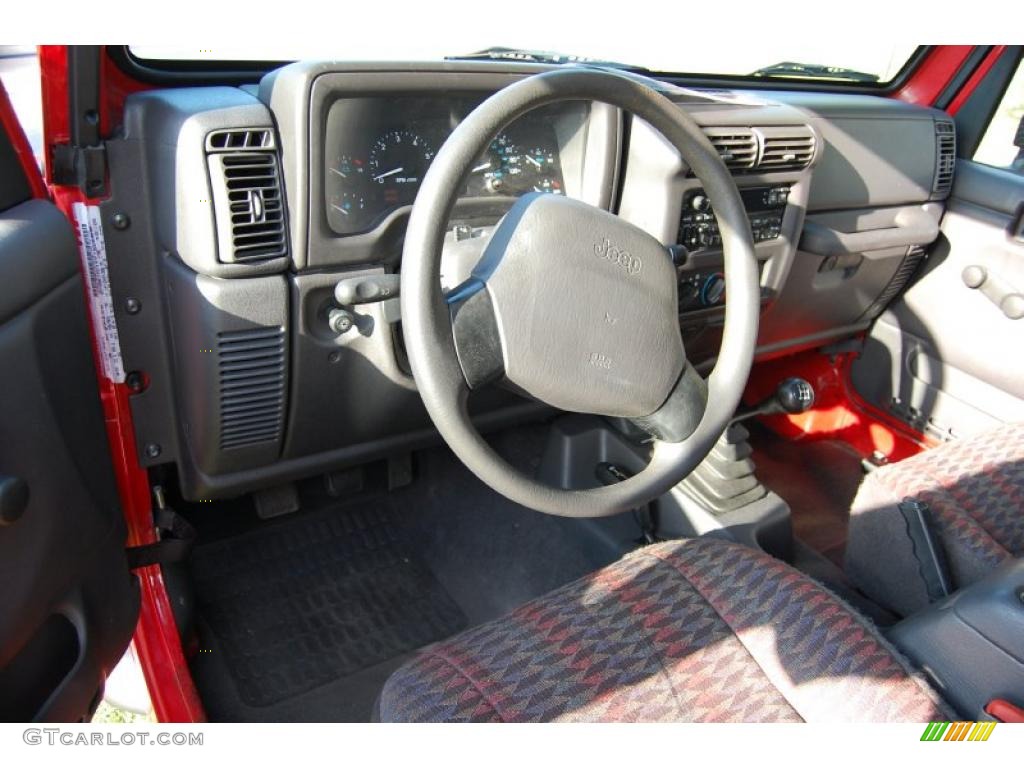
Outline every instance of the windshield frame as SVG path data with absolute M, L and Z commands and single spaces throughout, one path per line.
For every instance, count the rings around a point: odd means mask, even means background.
M 134 55 L 128 45 L 108 45 L 105 50 L 115 65 L 128 76 L 140 82 L 164 86 L 184 86 L 217 84 L 240 85 L 258 83 L 264 75 L 294 61 L 224 60 L 220 61 L 180 59 L 143 59 Z M 835 79 L 794 77 L 787 75 L 762 76 L 672 72 L 644 71 L 645 75 L 683 86 L 701 88 L 760 90 L 840 91 L 885 96 L 899 90 L 934 46 L 919 45 L 892 79 L 870 83 Z M 456 54 L 447 64 L 463 61 L 469 63 L 474 59 L 459 59 Z

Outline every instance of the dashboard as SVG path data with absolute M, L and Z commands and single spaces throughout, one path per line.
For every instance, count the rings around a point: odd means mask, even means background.
M 389 214 L 412 203 L 434 155 L 460 121 L 482 101 L 483 96 L 432 94 L 338 98 L 329 108 L 326 123 L 324 161 L 324 210 L 330 229 L 339 236 L 369 231 Z M 546 107 L 527 114 L 499 133 L 472 169 L 462 191 L 462 198 L 514 198 L 529 191 L 565 195 L 565 183 L 562 157 L 573 137 L 585 124 L 590 106 L 582 101 Z
M 115 194 L 103 208 L 130 216 L 130 230 L 111 230 L 106 243 L 113 291 L 162 310 L 117 318 L 126 370 L 146 371 L 151 385 L 131 398 L 137 446 L 160 445 L 159 455 L 138 452 L 142 467 L 175 463 L 186 499 L 217 498 L 368 461 L 435 439 L 405 357 L 399 302 L 394 301 L 408 218 L 426 171 L 451 133 L 481 100 L 544 66 L 488 62 L 362 63 L 299 62 L 269 73 L 257 86 L 174 88 L 132 94 L 126 99 L 123 137 L 107 143 Z M 750 221 L 762 291 L 758 358 L 844 340 L 869 327 L 915 269 L 944 206 L 954 137 L 949 115 L 888 99 L 846 94 L 683 90 L 665 87 L 670 99 L 697 123 L 732 172 Z M 536 192 L 570 197 L 616 214 L 660 240 L 676 267 L 680 326 L 688 359 L 703 373 L 717 356 L 728 295 L 717 216 L 702 186 L 678 152 L 651 126 L 605 104 L 570 100 L 528 113 L 497 132 L 461 184 L 443 244 L 441 287 L 458 285 L 478 261 L 494 227 L 521 194 Z M 544 412 L 544 408 L 497 386 L 473 393 L 467 406 L 482 425 L 498 426 Z M 342 294 L 383 298 L 340 304 L 335 290 L 342 282 L 360 289 Z

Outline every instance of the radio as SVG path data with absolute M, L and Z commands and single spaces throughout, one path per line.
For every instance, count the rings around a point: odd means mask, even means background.
M 755 243 L 770 241 L 780 236 L 783 216 L 790 192 L 790 185 L 740 188 L 740 194 L 751 225 L 752 236 Z M 678 234 L 678 243 L 690 251 L 721 247 L 721 236 L 710 200 L 702 189 L 689 191 L 684 198 Z

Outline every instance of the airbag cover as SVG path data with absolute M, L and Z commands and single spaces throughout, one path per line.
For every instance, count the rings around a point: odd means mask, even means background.
M 652 414 L 664 403 L 686 364 L 679 330 L 676 272 L 666 249 L 648 233 L 609 213 L 575 200 L 551 195 L 533 194 L 521 197 L 498 226 L 473 274 L 489 290 L 500 336 L 507 381 L 540 400 L 563 410 L 631 418 Z

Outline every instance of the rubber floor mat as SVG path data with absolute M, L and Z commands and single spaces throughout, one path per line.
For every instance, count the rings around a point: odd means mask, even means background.
M 217 645 L 243 702 L 254 707 L 268 706 L 454 634 L 466 626 L 465 616 L 426 567 L 405 546 L 401 530 L 388 506 L 382 506 L 349 511 L 323 510 L 273 524 L 233 538 L 197 546 L 192 559 L 199 613 L 218 639 Z

